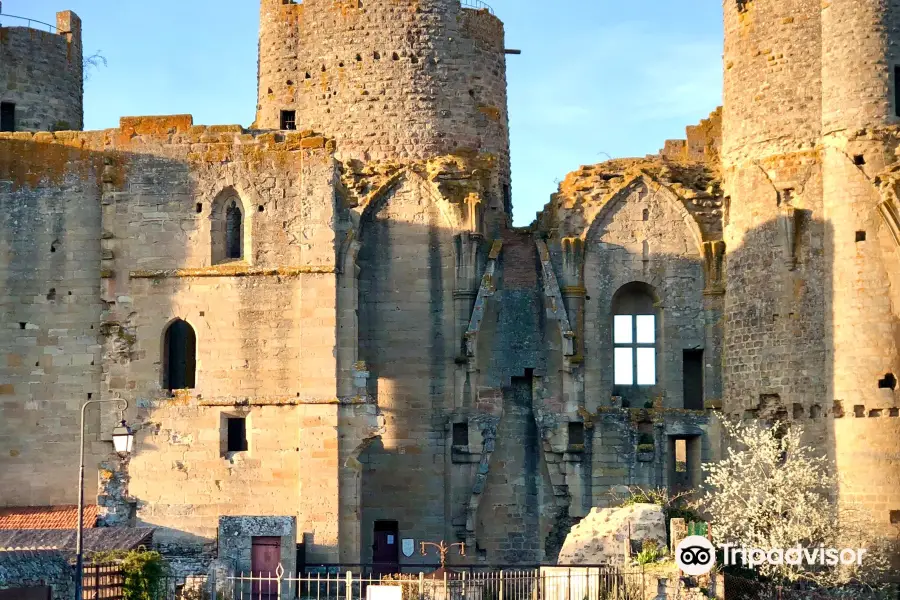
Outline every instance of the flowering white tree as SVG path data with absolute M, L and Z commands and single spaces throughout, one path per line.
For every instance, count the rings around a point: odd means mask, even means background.
M 888 568 L 886 543 L 872 534 L 874 520 L 860 508 L 834 498 L 841 482 L 834 476 L 833 466 L 825 456 L 819 456 L 811 445 L 802 443 L 803 432 L 800 427 L 777 422 L 770 426 L 757 422 L 744 423 L 725 420 L 724 426 L 731 439 L 727 454 L 720 462 L 703 465 L 707 472 L 706 489 L 698 501 L 698 507 L 711 517 L 712 531 L 717 545 L 732 544 L 737 547 L 770 550 L 805 549 L 810 552 L 831 548 L 867 549 L 861 564 L 822 565 L 820 560 L 808 565 L 808 556 L 799 564 L 788 564 L 787 558 L 780 564 L 763 563 L 756 566 L 759 573 L 774 580 L 792 582 L 805 581 L 827 586 L 854 582 L 867 584 L 877 582 Z M 790 562 L 795 563 L 797 554 L 793 553 Z

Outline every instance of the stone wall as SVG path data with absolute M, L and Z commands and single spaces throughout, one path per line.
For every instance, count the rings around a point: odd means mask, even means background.
M 100 399 L 102 370 L 100 277 L 101 273 L 101 172 L 103 165 L 101 153 L 69 146 L 47 134 L 5 134 L 0 142 L 0 234 L 3 326 L 0 340 L 3 356 L 0 366 L 0 407 L 4 416 L 0 423 L 2 488 L 0 505 L 75 504 L 78 492 L 71 483 L 77 478 L 78 432 L 81 405 L 89 399 Z M 88 472 L 85 485 L 90 497 L 96 491 L 96 465 L 111 451 L 111 445 L 100 442 L 100 414 L 94 406 L 86 414 Z M 42 476 L 35 476 L 35 465 L 41 465 Z
M 137 521 L 160 527 L 159 544 L 208 544 L 214 539 L 220 514 L 300 515 L 311 540 L 310 557 L 337 560 L 338 482 L 336 323 L 335 168 L 323 138 L 248 134 L 239 127 L 193 128 L 190 117 L 123 119 L 119 129 L 85 134 L 13 134 L 4 136 L 1 180 L 8 182 L 3 198 L 8 224 L 3 229 L 10 261 L 4 261 L 8 332 L 4 403 L 4 481 L 21 480 L 23 485 L 3 485 L 2 504 L 45 504 L 75 501 L 67 482 L 77 468 L 78 408 L 87 399 L 126 399 L 131 406 L 125 417 L 138 429 L 136 448 L 128 467 L 130 500 L 137 503 Z M 171 396 L 163 386 L 163 343 L 165 327 L 178 317 L 193 325 L 197 340 L 197 384 L 192 390 Z M 212 206 L 224 196 L 239 198 L 244 216 L 245 259 L 211 266 Z M 90 414 L 88 485 L 112 447 L 107 441 L 117 413 L 112 403 Z M 249 450 L 234 456 L 226 449 L 227 415 L 247 417 Z M 41 463 L 45 476 L 34 477 L 34 465 Z M 27 166 L 42 165 L 33 180 Z
M 363 560 L 370 560 L 374 522 L 381 520 L 397 521 L 400 539 L 411 537 L 419 541 L 439 541 L 447 536 L 445 464 L 448 445 L 446 423 L 453 406 L 453 362 L 458 352 L 454 337 L 455 324 L 453 295 L 456 265 L 454 236 L 459 226 L 454 209 L 435 197 L 429 183 L 411 174 L 382 198 L 370 204 L 361 223 L 359 258 L 359 355 L 369 371 L 369 391 L 384 418 L 384 433 L 359 456 L 363 466 L 361 489 L 363 504 L 361 519 Z M 417 553 L 403 562 L 434 562 Z
M 0 101 L 15 103 L 15 131 L 81 130 L 83 125 L 83 80 L 81 20 L 74 12 L 65 11 L 57 13 L 56 32 L 27 27 L 16 26 L 16 20 L 8 20 L 0 30 Z
M 688 126 L 686 130 L 686 138 L 682 140 L 667 140 L 664 147 L 660 152 L 661 156 L 672 160 L 705 161 L 717 166 L 721 150 L 722 136 L 722 107 L 718 107 L 707 119 L 702 120 L 698 125 Z
M 51 591 L 51 600 L 73 600 L 75 596 L 75 579 L 73 570 L 64 554 L 56 550 L 35 549 L 33 550 L 0 550 L 0 590 L 36 587 L 49 587 Z

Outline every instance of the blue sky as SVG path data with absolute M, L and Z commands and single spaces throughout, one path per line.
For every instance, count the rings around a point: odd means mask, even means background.
M 613 157 L 640 156 L 656 152 L 666 139 L 684 137 L 684 127 L 706 117 L 721 101 L 722 24 L 720 3 L 698 0 L 488 0 L 497 15 L 506 23 L 507 47 L 523 50 L 522 56 L 509 56 L 508 68 L 515 224 L 527 225 L 569 171 Z M 86 84 L 85 125 L 88 130 L 117 127 L 120 115 L 191 113 L 198 124 L 249 124 L 255 119 L 258 0 L 117 0 L 2 0 L 3 12 L 55 23 L 56 10 L 74 9 L 84 20 L 85 52 L 101 51 L 109 65 L 94 71 Z

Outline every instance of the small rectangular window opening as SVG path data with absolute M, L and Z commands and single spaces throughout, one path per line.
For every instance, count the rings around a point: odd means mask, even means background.
M 890 514 L 890 523 L 894 525 L 900 525 L 900 510 L 891 510 L 889 514 Z
M 688 410 L 704 410 L 704 371 L 703 350 L 683 350 L 683 386 L 684 408 Z
M 585 442 L 584 424 L 580 422 L 570 422 L 568 425 L 568 446 L 584 446 Z
M 280 129 L 285 130 L 296 130 L 296 111 L 292 110 L 281 110 L 281 116 Z
M 452 442 L 454 446 L 469 446 L 468 423 L 454 423 L 452 431 Z
M 676 472 L 681 473 L 687 473 L 687 440 L 683 439 L 675 439 L 675 450 Z
M 0 132 L 15 132 L 15 104 L 10 102 L 2 102 L 0 105 Z
M 900 116 L 900 65 L 894 65 L 894 105 L 895 115 Z
M 248 445 L 246 433 L 246 418 L 240 417 L 231 417 L 227 419 L 228 436 L 227 443 L 227 452 L 246 452 L 248 449 Z
M 866 232 L 864 231 L 856 231 L 855 236 L 855 240 L 857 243 L 866 241 Z

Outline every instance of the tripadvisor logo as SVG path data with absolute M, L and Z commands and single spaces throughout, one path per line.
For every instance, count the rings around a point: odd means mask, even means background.
M 837 549 L 821 546 L 810 549 L 799 546 L 787 550 L 781 549 L 764 550 L 756 548 L 743 548 L 729 543 L 720 547 L 723 552 L 724 562 L 723 566 L 744 566 L 752 569 L 764 564 L 781 565 L 800 565 L 804 564 L 826 566 L 850 565 L 854 564 L 861 565 L 867 549 Z M 716 548 L 707 538 L 699 536 L 688 536 L 676 546 L 675 559 L 678 566 L 686 575 L 699 576 L 709 573 L 716 564 Z
M 700 576 L 709 573 L 715 565 L 716 557 L 715 547 L 709 540 L 701 536 L 689 536 L 680 542 L 676 548 L 675 559 L 678 566 L 685 574 L 692 576 Z

